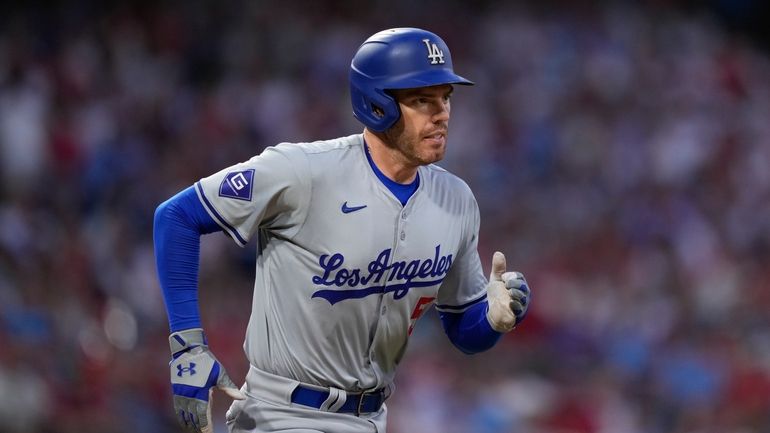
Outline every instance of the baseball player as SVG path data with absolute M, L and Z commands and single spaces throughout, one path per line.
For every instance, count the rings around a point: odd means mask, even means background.
M 484 277 L 478 252 L 479 210 L 472 192 L 463 181 L 434 164 L 445 156 L 453 86 L 474 84 L 454 73 L 449 48 L 436 34 L 416 28 L 395 28 L 376 33 L 363 43 L 353 57 L 349 76 L 353 114 L 365 127 L 363 133 L 326 141 L 277 144 L 259 155 L 203 179 L 161 204 L 156 211 L 154 229 L 157 269 L 169 317 L 171 354 L 170 373 L 175 407 L 181 424 L 191 431 L 211 431 L 210 400 L 215 387 L 235 399 L 225 418 L 230 432 L 385 432 L 387 410 L 385 402 L 393 390 L 394 375 L 416 321 L 431 305 L 438 309 L 446 333 L 455 347 L 468 354 L 487 350 L 524 318 L 529 302 L 529 289 L 521 273 L 507 272 L 503 253 L 494 253 L 490 279 Z M 197 271 L 201 235 L 222 230 L 239 245 L 257 241 L 256 273 L 251 314 L 243 346 L 250 365 L 243 387 L 237 388 L 207 345 L 197 304 Z

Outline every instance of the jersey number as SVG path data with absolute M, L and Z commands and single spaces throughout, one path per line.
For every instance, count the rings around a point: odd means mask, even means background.
M 436 297 L 420 297 L 411 315 L 410 319 L 411 319 L 409 328 L 408 329 L 408 335 L 412 334 L 414 327 L 417 321 L 430 307 L 433 303 Z

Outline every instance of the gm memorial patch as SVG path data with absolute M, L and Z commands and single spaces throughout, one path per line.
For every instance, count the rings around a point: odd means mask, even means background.
M 223 180 L 219 189 L 219 196 L 232 198 L 247 201 L 251 201 L 252 197 L 252 190 L 251 185 L 254 175 L 254 169 L 248 169 L 250 170 L 239 171 L 228 173 Z

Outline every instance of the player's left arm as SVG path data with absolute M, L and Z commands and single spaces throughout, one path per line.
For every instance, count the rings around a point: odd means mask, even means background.
M 493 257 L 492 272 L 486 288 L 486 299 L 473 304 L 462 312 L 439 311 L 440 316 L 445 332 L 453 344 L 464 353 L 471 354 L 481 352 L 489 349 L 497 343 L 504 333 L 508 332 L 524 320 L 529 306 L 530 290 L 522 274 L 518 272 L 505 272 L 505 258 L 502 253 L 496 252 Z
M 471 354 L 487 350 L 494 346 L 504 333 L 509 332 L 525 318 L 530 301 L 530 290 L 522 274 L 517 272 L 506 272 L 505 256 L 498 251 L 493 255 L 492 270 L 489 280 L 484 278 L 478 251 L 479 210 L 473 199 L 467 230 L 468 236 L 439 292 L 439 302 L 438 309 L 445 332 L 453 344 L 465 353 Z
M 467 354 L 472 354 L 482 352 L 491 348 L 499 341 L 503 334 L 492 329 L 487 318 L 487 313 L 488 305 L 485 300 L 472 306 L 461 313 L 454 313 L 443 311 L 439 311 L 439 315 L 445 332 L 455 347 Z

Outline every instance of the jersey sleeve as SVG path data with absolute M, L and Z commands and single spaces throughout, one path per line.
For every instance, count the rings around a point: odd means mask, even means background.
M 480 221 L 479 209 L 476 201 L 472 197 L 467 214 L 470 216 L 467 221 L 463 243 L 444 281 L 439 289 L 436 309 L 441 312 L 459 313 L 486 299 L 486 286 L 488 281 L 484 275 L 478 251 L 478 237 Z
M 305 220 L 310 194 L 309 169 L 306 154 L 295 145 L 282 144 L 264 150 L 261 154 L 241 163 L 234 165 L 201 180 L 195 185 L 198 196 L 209 214 L 238 245 L 244 246 L 259 229 L 265 229 L 291 239 L 298 232 Z

